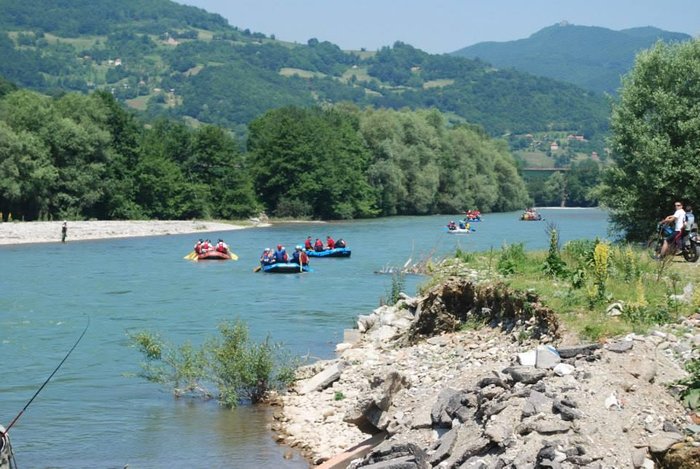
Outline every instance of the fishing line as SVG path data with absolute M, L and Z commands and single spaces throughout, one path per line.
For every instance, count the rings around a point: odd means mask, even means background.
M 3 434 L 7 434 L 12 427 L 18 420 L 24 412 L 57 372 L 68 358 L 73 351 L 77 346 L 84 336 L 87 331 L 90 324 L 90 318 L 88 315 L 87 319 L 87 323 L 83 331 L 80 336 L 68 352 L 63 359 L 53 371 L 49 377 L 45 380 L 41 386 L 35 393 L 18 414 L 11 422 L 5 430 Z

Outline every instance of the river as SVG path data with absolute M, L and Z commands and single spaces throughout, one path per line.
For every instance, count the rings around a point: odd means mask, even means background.
M 245 405 L 230 411 L 210 402 L 174 398 L 169 391 L 135 377 L 143 357 L 129 344 L 129 332 L 150 330 L 177 344 L 188 340 L 196 344 L 213 335 L 222 321 L 239 318 L 247 323 L 255 340 L 269 336 L 299 356 L 331 358 L 345 328 L 352 328 L 358 314 L 368 314 L 391 289 L 391 276 L 374 274 L 383 267 L 401 265 L 408 260 L 450 254 L 456 247 L 476 251 L 500 248 L 505 243 L 524 242 L 527 248 L 547 248 L 548 240 L 545 230 L 550 221 L 558 226 L 562 241 L 607 236 L 607 213 L 596 209 L 541 209 L 545 222 L 519 222 L 519 213 L 487 214 L 471 235 L 448 235 L 443 227 L 454 216 L 402 217 L 328 223 L 295 223 L 205 235 L 213 240 L 223 236 L 240 259 L 235 262 L 189 262 L 183 259 L 199 235 L 184 235 L 0 247 L 0 346 L 4 375 L 0 383 L 0 422 L 7 425 L 59 363 L 90 320 L 89 328 L 82 342 L 10 432 L 19 468 L 206 468 L 305 468 L 308 464 L 296 454 L 284 460 L 287 449 L 276 444 L 266 427 L 270 409 Z M 309 236 L 325 238 L 326 234 L 346 239 L 353 253 L 350 259 L 312 259 L 313 274 L 279 275 L 252 273 L 262 249 L 281 242 L 289 249 Z M 413 294 L 420 277 L 410 276 L 406 288 Z

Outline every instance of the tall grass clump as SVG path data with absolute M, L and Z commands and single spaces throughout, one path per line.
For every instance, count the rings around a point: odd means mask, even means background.
M 566 263 L 561 258 L 559 250 L 559 234 L 556 225 L 552 224 L 548 224 L 546 231 L 549 237 L 549 249 L 543 265 L 543 272 L 550 277 L 564 277 L 567 273 Z
M 505 244 L 503 245 L 497 261 L 496 269 L 501 275 L 508 276 L 519 272 L 523 272 L 527 259 L 524 247 L 524 243 L 516 243 L 511 245 Z

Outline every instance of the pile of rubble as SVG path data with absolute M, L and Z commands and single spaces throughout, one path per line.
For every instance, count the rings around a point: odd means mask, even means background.
M 283 408 L 273 424 L 281 442 L 302 450 L 313 463 L 325 468 L 419 468 L 646 467 L 700 467 L 700 417 L 684 408 L 668 385 L 685 376 L 682 363 L 698 355 L 700 344 L 700 317 L 687 318 L 671 332 L 659 330 L 647 336 L 632 335 L 604 344 L 563 344 L 555 317 L 532 297 L 489 287 L 481 288 L 466 280 L 453 279 L 420 298 L 405 298 L 394 306 L 384 306 L 358 320 L 357 338 L 338 345 L 339 359 L 317 363 L 301 370 L 295 391 L 282 397 Z M 438 335 L 426 335 L 430 328 Z

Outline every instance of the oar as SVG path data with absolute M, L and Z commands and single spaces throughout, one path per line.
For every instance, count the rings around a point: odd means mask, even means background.
M 259 272 L 262 268 L 262 267 L 263 266 L 259 265 L 253 269 L 254 274 L 255 273 Z
M 189 260 L 193 260 L 197 259 L 197 253 L 194 251 L 192 251 L 185 256 L 182 258 Z
M 229 250 L 230 259 L 234 261 L 238 260 L 238 256 L 236 254 Z

